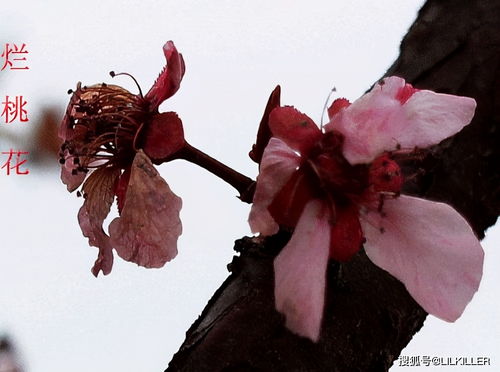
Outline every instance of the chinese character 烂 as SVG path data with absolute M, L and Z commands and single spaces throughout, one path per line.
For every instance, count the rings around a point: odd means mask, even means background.
M 25 108 L 27 101 L 23 99 L 23 96 L 15 96 L 15 99 L 9 99 L 9 96 L 5 96 L 5 101 L 2 102 L 3 109 L 0 115 L 4 117 L 5 123 L 11 123 L 17 119 L 22 122 L 28 122 L 27 111 Z
M 6 43 L 3 51 L 0 57 L 4 59 L 4 62 L 0 71 L 2 71 L 8 68 L 11 70 L 26 70 L 30 68 L 25 65 L 26 61 L 26 56 L 25 56 L 28 52 L 26 49 L 26 44 L 24 43 L 19 47 L 16 43 L 12 46 L 8 43 Z
M 9 175 L 11 170 L 15 170 L 15 174 L 20 175 L 25 175 L 29 174 L 29 170 L 27 169 L 23 171 L 19 168 L 27 162 L 27 159 L 22 159 L 22 155 L 26 155 L 30 152 L 22 151 L 15 151 L 11 149 L 10 151 L 6 152 L 2 152 L 3 155 L 8 155 L 8 159 L 3 164 L 0 169 L 6 169 L 6 174 Z

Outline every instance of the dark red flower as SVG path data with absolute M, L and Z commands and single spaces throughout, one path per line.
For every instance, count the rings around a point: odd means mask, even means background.
M 177 239 L 182 230 L 179 214 L 182 202 L 171 190 L 153 166 L 167 160 L 184 147 L 185 143 L 181 121 L 175 112 L 158 113 L 158 106 L 178 90 L 185 71 L 184 60 L 170 40 L 163 48 L 167 64 L 146 96 L 134 94 L 118 86 L 104 83 L 85 87 L 79 83 L 72 96 L 58 134 L 63 140 L 60 153 L 62 168 L 61 178 L 70 192 L 80 187 L 85 201 L 78 214 L 79 222 L 84 235 L 89 238 L 89 244 L 99 248 L 99 254 L 92 271 L 96 277 L 100 270 L 106 275 L 111 271 L 113 260 L 112 248 L 124 259 L 145 267 L 161 267 L 177 254 Z M 114 219 L 109 226 L 109 235 L 105 232 L 102 225 L 116 196 L 120 217 Z

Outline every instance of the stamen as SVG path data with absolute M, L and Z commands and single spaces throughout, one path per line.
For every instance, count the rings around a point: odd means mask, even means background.
M 131 74 L 123 72 L 121 73 L 115 73 L 114 71 L 110 71 L 109 75 L 113 78 L 116 76 L 123 75 L 130 76 L 128 77 L 132 78 L 139 90 L 140 97 L 143 98 L 144 98 L 143 95 L 141 88 L 137 81 Z
M 324 106 L 322 112 L 320 124 L 320 128 L 322 131 L 323 127 L 323 123 L 324 115 L 327 110 L 328 103 L 333 93 L 336 92 L 336 87 L 334 86 L 329 93 L 325 101 Z

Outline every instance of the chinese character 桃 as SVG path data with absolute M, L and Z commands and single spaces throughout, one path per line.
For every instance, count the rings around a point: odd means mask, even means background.
M 27 101 L 22 96 L 16 96 L 13 98 L 9 98 L 9 96 L 5 96 L 5 101 L 2 102 L 2 106 L 3 108 L 1 112 L 0 116 L 4 117 L 5 123 L 11 123 L 16 119 L 22 122 L 28 122 L 27 111 L 25 108 Z

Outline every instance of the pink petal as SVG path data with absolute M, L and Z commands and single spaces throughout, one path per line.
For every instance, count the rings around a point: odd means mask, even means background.
M 158 164 L 162 162 L 170 156 L 174 154 L 184 147 L 185 143 L 183 128 L 181 120 L 175 112 L 165 112 L 167 113 L 156 114 L 145 129 L 144 136 L 144 143 L 143 148 L 148 157 Z
M 321 138 L 322 134 L 317 125 L 306 115 L 290 106 L 283 107 L 277 107 L 270 113 L 269 120 L 269 126 L 274 137 L 276 137 L 282 140 L 290 147 L 304 154 L 306 152 Z
M 454 321 L 460 316 L 478 288 L 482 275 L 483 251 L 478 240 L 465 219 L 449 205 L 408 196 L 401 197 L 384 201 L 382 216 L 379 212 L 368 212 L 362 220 L 362 227 L 367 241 L 365 247 L 368 257 L 378 266 L 384 269 L 404 283 L 409 293 L 427 312 L 447 321 Z
M 277 232 L 279 227 L 270 214 L 268 208 L 276 195 L 290 178 L 293 173 L 298 167 L 300 163 L 300 156 L 293 151 L 286 143 L 279 139 L 275 138 L 271 138 L 263 154 L 260 166 L 260 172 L 257 180 L 257 184 L 252 207 L 249 217 L 249 222 L 252 232 L 259 232 L 264 235 L 271 235 Z
M 177 50 L 173 42 L 169 41 L 162 47 L 167 61 L 167 65 L 162 71 L 152 87 L 145 96 L 145 98 L 150 104 L 150 109 L 157 109 L 161 103 L 176 93 L 180 86 L 181 81 L 185 72 L 185 64 L 182 55 Z
M 325 297 L 325 286 L 330 240 L 330 233 L 329 214 L 321 201 L 313 200 L 307 204 L 290 241 L 276 258 L 274 263 L 275 277 L 275 295 L 276 309 L 286 316 L 286 325 L 292 332 L 315 341 L 319 340 Z
M 344 155 L 351 164 L 368 163 L 384 151 L 392 151 L 399 147 L 411 149 L 415 147 L 427 147 L 438 143 L 444 139 L 457 133 L 472 120 L 476 105 L 474 99 L 470 98 L 437 93 L 427 90 L 416 90 L 399 77 L 388 77 L 382 83 L 376 85 L 372 90 L 338 113 L 329 124 L 324 127 L 326 131 L 335 129 L 345 135 Z
M 181 199 L 175 195 L 154 167 L 150 160 L 141 150 L 136 155 L 132 165 L 131 175 L 121 216 L 113 220 L 109 227 L 111 241 L 119 256 L 125 260 L 137 263 L 138 265 L 150 268 L 157 268 L 162 266 L 177 255 L 177 240 L 183 230 L 179 216 L 182 203 Z
M 99 255 L 92 269 L 92 273 L 97 276 L 100 270 L 105 275 L 109 274 L 112 268 L 113 260 L 112 248 L 109 238 L 105 233 L 102 227 L 103 222 L 109 213 L 111 205 L 114 199 L 114 187 L 120 172 L 118 168 L 101 168 L 96 170 L 92 173 L 84 184 L 82 189 L 85 201 L 78 214 L 79 223 L 83 233 L 89 240 L 89 245 L 94 246 L 99 248 Z

